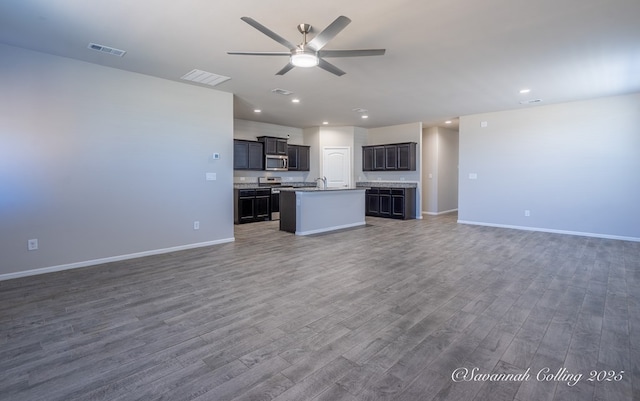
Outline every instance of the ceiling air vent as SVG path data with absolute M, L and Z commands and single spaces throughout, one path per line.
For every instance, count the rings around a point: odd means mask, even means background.
M 126 51 L 98 44 L 93 43 L 89 43 L 88 47 L 89 49 L 121 57 L 126 53 Z
M 181 77 L 181 79 L 211 86 L 215 86 L 228 80 L 232 78 L 200 70 L 195 69 Z
M 294 93 L 293 92 L 288 90 L 277 88 L 273 89 L 272 88 L 271 92 L 277 94 L 287 96 L 288 96 Z
M 533 104 L 538 103 L 543 101 L 540 99 L 529 99 L 527 100 L 523 100 L 518 103 L 523 104 Z

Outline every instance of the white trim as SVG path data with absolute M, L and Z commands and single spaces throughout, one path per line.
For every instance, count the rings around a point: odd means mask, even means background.
M 325 232 L 329 231 L 333 231 L 342 229 L 366 225 L 366 224 L 365 220 L 361 222 L 353 223 L 337 226 L 327 227 L 319 229 L 305 231 L 295 232 L 295 235 L 302 236 L 308 235 Z
M 61 271 L 98 265 L 106 263 L 119 261 L 143 257 L 190 249 L 203 247 L 225 243 L 234 242 L 236 238 L 232 237 L 219 240 L 196 243 L 184 245 L 129 254 L 109 257 L 78 262 L 23 271 L 4 274 L 0 274 L 0 281 L 48 273 Z
M 346 187 L 350 188 L 354 179 L 353 174 L 353 159 L 352 150 L 350 146 L 323 146 L 322 151 L 322 171 L 321 175 L 326 178 L 327 174 L 325 170 L 326 168 L 326 163 L 327 151 L 332 149 L 346 151 L 346 155 L 348 158 L 348 168 L 345 175 L 348 181 Z
M 460 220 L 459 220 L 457 222 L 461 224 L 478 225 L 483 226 L 503 228 L 516 229 L 521 230 L 543 232 L 591 237 L 607 239 L 622 240 L 627 241 L 640 242 L 640 237 L 631 237 L 605 234 L 584 232 L 552 229 L 536 227 L 520 226 L 490 223 Z
M 424 212 L 423 210 L 422 214 L 430 215 L 434 215 L 434 216 L 451 213 L 456 212 L 458 211 L 457 207 L 456 209 L 446 210 L 448 211 L 436 212 Z

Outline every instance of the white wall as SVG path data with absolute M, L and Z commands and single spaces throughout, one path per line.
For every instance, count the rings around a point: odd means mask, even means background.
M 437 213 L 442 213 L 457 210 L 458 206 L 458 185 L 459 143 L 459 136 L 458 131 L 441 127 L 438 127 L 438 188 Z
M 438 210 L 438 127 L 432 127 L 424 129 L 422 147 L 422 177 L 423 181 L 422 212 L 428 214 L 437 214 Z
M 232 169 L 233 102 L 231 94 L 11 47 L 0 45 L 0 243 L 0 279 L 92 264 L 98 262 L 233 240 Z M 39 240 L 39 251 L 27 251 L 27 240 L 34 238 Z M 217 181 L 205 181 L 205 172 L 216 172 Z M 200 230 L 192 229 L 195 220 L 200 221 Z M 213 160 L 213 152 L 220 153 L 221 159 Z
M 457 131 L 440 127 L 431 127 L 423 130 L 423 169 L 422 174 L 423 186 L 422 213 L 436 215 L 457 210 L 458 204 L 458 159 L 459 143 Z
M 640 240 L 640 120 L 640 94 L 628 95 L 493 113 L 464 116 L 460 119 L 460 155 L 459 218 L 461 222 L 507 226 Z M 477 174 L 477 179 L 468 179 L 471 173 Z M 525 217 L 524 210 L 530 210 L 530 217 Z M 481 128 L 481 122 L 487 122 L 487 128 Z

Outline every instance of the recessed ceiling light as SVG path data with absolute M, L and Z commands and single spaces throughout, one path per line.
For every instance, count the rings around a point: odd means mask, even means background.
M 363 119 L 367 119 L 368 117 L 368 115 L 362 115 L 361 118 Z
M 451 120 L 447 120 L 446 122 L 445 120 L 445 124 L 450 124 L 453 122 Z
M 261 111 L 261 109 L 254 109 L 255 114 L 256 113 L 260 113 Z
M 293 103 L 300 103 L 300 99 L 295 98 L 291 100 Z
M 323 121 L 322 123 L 323 125 L 327 125 L 330 123 L 327 121 Z
M 525 94 L 530 92 L 530 89 L 524 88 L 526 89 L 522 89 L 518 92 L 521 94 Z

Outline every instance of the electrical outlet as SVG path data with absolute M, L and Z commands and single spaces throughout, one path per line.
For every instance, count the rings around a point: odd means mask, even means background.
M 37 250 L 38 248 L 38 239 L 29 239 L 28 242 L 28 250 L 30 251 Z
M 199 221 L 194 221 L 193 226 L 194 230 L 199 230 L 200 225 Z
M 524 212 L 524 216 L 526 217 L 530 217 L 530 210 L 525 210 Z

